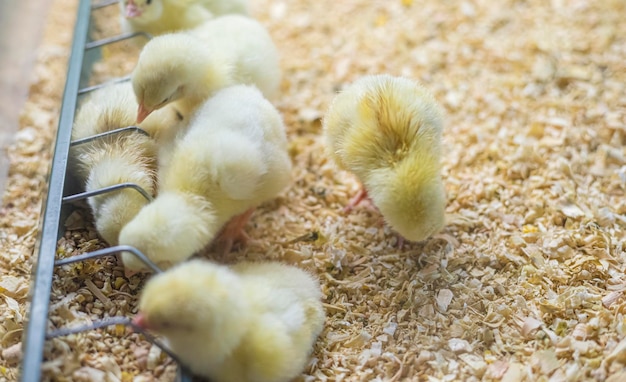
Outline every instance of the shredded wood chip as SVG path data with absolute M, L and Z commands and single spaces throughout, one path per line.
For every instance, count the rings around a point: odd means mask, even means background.
M 609 308 L 612 305 L 623 295 L 623 291 L 613 291 L 608 294 L 602 298 L 602 303 L 605 308 Z
M 441 289 L 437 295 L 437 304 L 440 310 L 444 312 L 446 311 L 454 296 L 452 292 L 448 289 Z
M 523 337 L 527 337 L 542 325 L 542 322 L 531 317 L 526 317 L 523 322 L 523 325 L 521 330 Z
M 460 354 L 461 353 L 467 353 L 472 351 L 472 348 L 470 344 L 465 340 L 457 338 L 452 338 L 448 340 L 448 346 L 450 350 L 454 353 Z
M 608 364 L 616 361 L 622 364 L 626 365 L 626 338 L 624 338 L 616 345 L 604 360 Z
M 551 375 L 556 369 L 560 367 L 560 364 L 555 353 L 551 348 L 546 350 L 538 351 L 533 356 L 531 362 L 535 364 L 539 369 L 542 375 Z

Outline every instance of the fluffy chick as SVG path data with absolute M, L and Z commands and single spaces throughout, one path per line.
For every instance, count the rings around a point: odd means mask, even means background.
M 285 129 L 279 113 L 254 86 L 238 85 L 222 89 L 201 106 L 191 120 L 187 132 L 175 142 L 169 161 L 159 167 L 159 196 L 139 213 L 120 233 L 120 243 L 135 246 L 164 269 L 186 259 L 209 244 L 216 236 L 223 225 L 237 215 L 246 220 L 250 215 L 247 211 L 276 196 L 289 183 L 291 166 L 287 150 Z M 122 258 L 127 271 L 140 271 L 145 269 L 145 265 L 129 254 L 123 253 Z M 242 227 L 245 221 L 235 225 Z
M 120 0 L 122 30 L 126 32 L 134 32 L 141 31 L 149 33 L 153 36 L 193 28 L 205 21 L 217 16 L 234 13 L 248 15 L 248 0 Z
M 154 176 L 156 171 L 156 141 L 148 136 L 133 132 L 128 132 L 96 140 L 73 147 L 70 151 L 70 167 L 78 180 L 83 184 L 86 192 L 125 182 L 136 183 L 152 195 L 155 190 Z M 123 127 L 134 125 L 136 104 L 130 83 L 110 85 L 93 92 L 81 105 L 75 117 L 71 139 L 76 140 Z M 124 189 L 89 198 L 88 202 L 94 215 L 96 229 L 104 240 L 111 245 L 117 245 L 120 229 L 136 215 L 139 210 L 146 204 L 145 198 L 133 189 Z M 155 133 L 167 130 L 180 122 L 172 109 L 165 109 L 147 119 L 140 127 L 150 132 Z
M 183 114 L 189 114 L 217 90 L 235 84 L 252 84 L 257 86 L 267 98 L 272 98 L 277 93 L 281 75 L 277 50 L 268 32 L 260 23 L 250 18 L 238 15 L 228 15 L 213 19 L 190 31 L 163 35 L 150 40 L 141 51 L 138 62 L 132 74 L 132 83 L 139 105 L 137 120 L 140 122 L 152 112 L 174 101 Z
M 201 260 L 193 260 L 154 277 L 148 281 L 140 297 L 139 312 L 134 320 L 135 324 L 164 336 L 171 349 L 192 372 L 216 382 L 272 382 L 289 381 L 303 371 L 315 342 L 323 327 L 325 318 L 319 284 L 311 275 L 298 268 L 278 263 L 240 263 L 231 268 Z
M 407 239 L 415 241 L 424 240 L 441 229 L 444 225 L 445 191 L 441 176 L 442 126 L 442 114 L 434 99 L 426 89 L 409 79 L 384 75 L 362 77 L 338 95 L 332 103 L 324 119 L 324 132 L 329 153 L 340 167 L 355 174 L 363 185 L 367 193 L 391 227 Z

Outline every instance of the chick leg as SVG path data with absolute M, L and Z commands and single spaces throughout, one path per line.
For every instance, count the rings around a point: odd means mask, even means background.
M 235 242 L 239 242 L 245 245 L 252 240 L 244 229 L 255 209 L 254 207 L 245 212 L 232 218 L 223 228 L 218 237 L 218 243 L 222 244 L 220 252 L 225 255 L 231 251 Z
M 350 212 L 359 204 L 364 200 L 369 198 L 367 191 L 363 186 L 359 191 L 349 202 L 342 210 L 345 214 Z
M 405 238 L 399 234 L 397 234 L 397 240 L 396 245 L 398 248 L 398 250 L 402 251 L 404 248 L 405 242 Z

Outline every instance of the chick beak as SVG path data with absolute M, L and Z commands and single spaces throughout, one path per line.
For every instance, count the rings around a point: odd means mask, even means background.
M 142 123 L 148 115 L 152 113 L 153 110 L 149 110 L 149 109 L 145 107 L 143 103 L 140 103 L 138 108 L 137 119 L 137 123 Z
M 144 329 L 149 329 L 149 324 L 144 314 L 140 312 L 138 312 L 132 320 L 132 324 L 137 327 Z
M 131 0 L 127 4 L 125 8 L 125 18 L 129 19 L 141 16 L 141 12 L 137 7 L 135 3 Z

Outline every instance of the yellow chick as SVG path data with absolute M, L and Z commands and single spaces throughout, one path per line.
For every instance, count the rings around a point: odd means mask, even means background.
M 291 162 L 288 155 L 285 130 L 280 114 L 263 96 L 256 87 L 244 85 L 237 85 L 221 90 L 201 106 L 191 120 L 187 132 L 175 142 L 169 161 L 159 166 L 159 196 L 142 210 L 132 221 L 124 227 L 120 235 L 120 244 L 132 245 L 140 250 L 154 262 L 164 269 L 188 258 L 211 242 L 225 224 L 229 222 L 221 237 L 227 242 L 227 248 L 238 237 L 246 236 L 240 232 L 256 206 L 276 196 L 290 181 Z M 130 254 L 122 253 L 122 259 L 128 273 L 145 270 L 145 265 Z
M 75 146 L 70 151 L 70 166 L 74 174 L 88 191 L 127 182 L 136 183 L 152 195 L 155 190 L 154 177 L 156 170 L 156 144 L 154 138 L 134 132 L 126 132 Z M 120 128 L 134 125 L 136 104 L 130 83 L 110 85 L 93 92 L 81 105 L 75 117 L 72 133 L 73 141 Z M 147 203 L 146 199 L 136 191 L 131 189 L 125 189 L 89 198 L 88 202 L 94 215 L 96 229 L 104 240 L 111 245 L 117 245 L 120 229 L 136 215 L 139 210 Z M 140 126 L 150 132 L 166 131 L 180 123 L 176 112 L 169 108 L 154 114 Z
M 152 112 L 176 100 L 176 107 L 185 115 L 190 114 L 203 102 L 219 89 L 236 84 L 249 84 L 257 86 L 267 98 L 273 98 L 277 92 L 281 75 L 277 50 L 268 32 L 260 23 L 248 17 L 237 15 L 228 15 L 213 19 L 190 31 L 163 35 L 150 40 L 141 51 L 138 62 L 132 74 L 132 83 L 139 106 L 136 121 L 141 122 Z
M 154 36 L 193 28 L 215 16 L 236 13 L 245 15 L 249 13 L 247 0 L 120 0 L 122 30 L 126 32 L 136 32 L 140 31 L 149 33 Z
M 325 316 L 322 304 L 319 283 L 308 273 L 298 268 L 278 263 L 242 263 L 229 267 L 200 260 L 194 260 L 179 265 L 171 270 L 155 276 L 147 282 L 140 298 L 139 311 L 133 322 L 139 327 L 151 330 L 165 337 L 170 348 L 193 373 L 216 382 L 285 382 L 291 380 L 303 371 L 308 361 L 312 348 L 324 325 Z
M 340 167 L 355 174 L 365 188 L 350 204 L 348 209 L 357 204 L 367 194 L 391 227 L 407 239 L 420 242 L 442 229 L 444 223 L 445 191 L 441 176 L 442 126 L 442 113 L 430 93 L 420 85 L 408 79 L 382 74 L 360 78 L 334 99 L 324 119 L 324 132 L 329 153 Z

